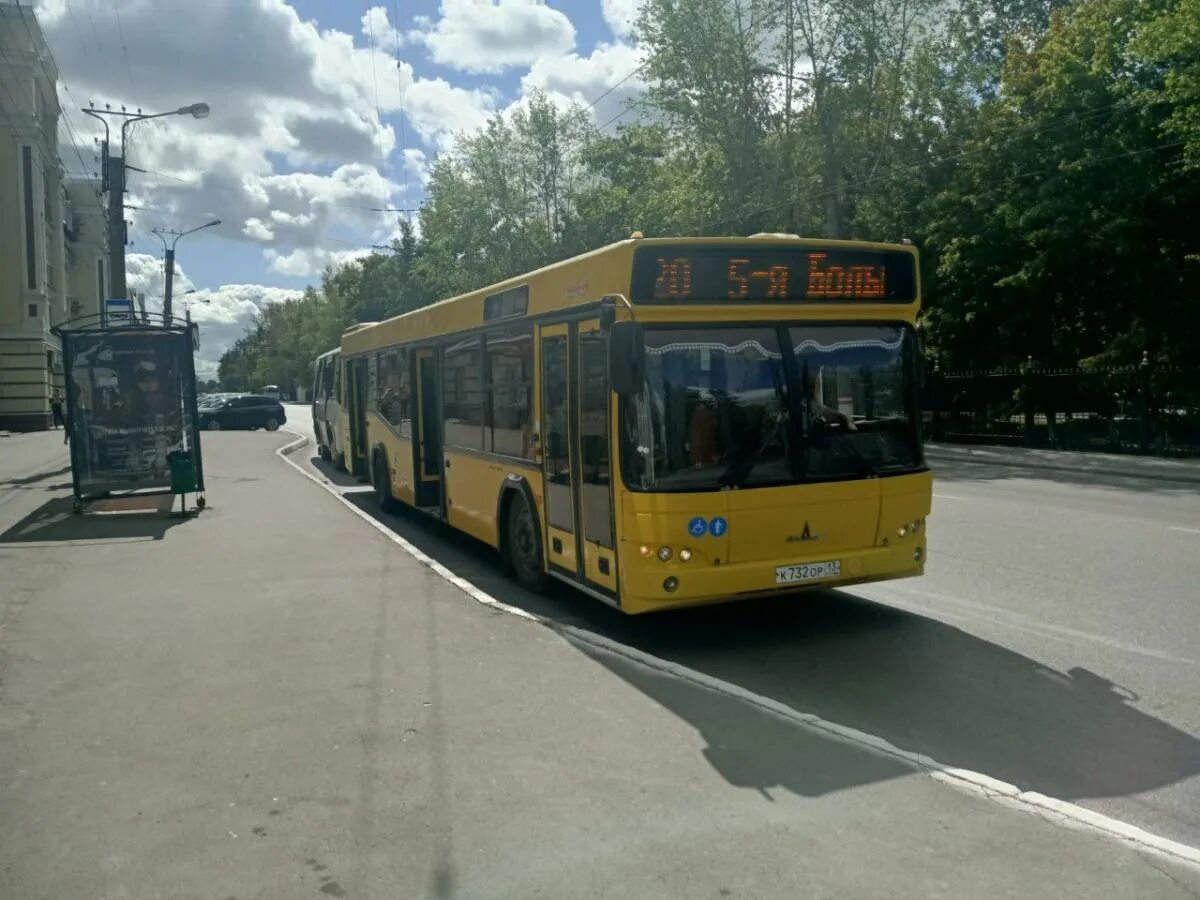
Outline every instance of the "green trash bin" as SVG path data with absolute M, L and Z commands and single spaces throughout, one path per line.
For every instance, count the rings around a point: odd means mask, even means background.
M 180 494 L 193 493 L 197 491 L 196 469 L 190 453 L 186 451 L 175 451 L 169 458 L 171 481 L 171 493 Z

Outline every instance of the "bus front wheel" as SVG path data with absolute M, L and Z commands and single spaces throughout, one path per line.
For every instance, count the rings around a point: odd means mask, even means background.
M 542 553 L 537 527 L 530 506 L 523 495 L 518 494 L 511 502 L 508 509 L 506 551 L 509 563 L 519 582 L 527 588 L 537 591 L 544 590 L 548 580 L 543 568 Z

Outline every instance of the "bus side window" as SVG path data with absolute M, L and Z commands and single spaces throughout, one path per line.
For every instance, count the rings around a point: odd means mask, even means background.
M 487 393 L 485 415 L 485 450 L 514 457 L 532 458 L 532 390 L 533 346 L 531 328 L 505 332 L 489 333 L 487 337 Z
M 401 436 L 411 437 L 411 419 L 408 377 L 407 350 L 399 348 L 393 348 L 376 355 L 378 370 L 376 378 L 376 410 L 387 422 L 400 430 Z
M 483 394 L 481 341 L 479 336 L 471 336 L 458 341 L 444 350 L 442 370 L 443 438 L 445 445 L 467 449 L 483 450 Z

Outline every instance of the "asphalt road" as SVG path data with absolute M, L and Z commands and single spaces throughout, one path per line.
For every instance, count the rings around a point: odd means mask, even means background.
M 396 532 L 502 601 L 585 628 L 799 709 L 889 740 L 898 746 L 1108 815 L 1186 844 L 1200 847 L 1200 463 L 1186 471 L 1195 481 L 1173 481 L 1161 472 L 1148 479 L 1092 472 L 932 459 L 936 480 L 927 574 L 919 579 L 802 594 L 780 600 L 693 610 L 658 617 L 627 619 L 564 588 L 545 598 L 529 594 L 500 576 L 489 553 L 474 542 L 415 514 L 382 517 Z M 308 453 L 310 467 L 354 493 L 361 507 L 375 514 L 369 492 Z M 312 438 L 306 410 L 289 411 L 291 429 Z M 762 779 L 761 788 L 788 784 L 782 772 Z
M 529 596 L 501 576 L 483 547 L 413 514 L 386 517 L 382 534 L 271 453 L 286 436 L 227 432 L 205 437 L 210 508 L 197 519 L 73 517 L 54 435 L 0 447 L 0 897 L 29 898 L 550 897 L 1189 897 L 1200 891 L 1200 872 L 990 795 L 953 788 L 933 776 L 814 726 L 815 721 L 849 727 L 935 759 L 1059 798 L 1196 846 L 1195 667 L 1182 631 L 1195 624 L 1179 594 L 1159 618 L 1122 614 L 1121 559 L 1090 558 L 1100 577 L 1064 576 L 1086 538 L 1053 555 L 1048 540 L 1011 535 L 1005 565 L 1027 564 L 1025 580 L 986 575 L 997 552 L 982 529 L 1005 502 L 1037 509 L 1026 518 L 1054 529 L 1065 518 L 1076 533 L 1141 518 L 1167 529 L 1193 527 L 1195 494 L 1168 486 L 1040 484 L 1011 472 L 943 474 L 931 537 L 935 552 L 927 579 L 854 592 L 826 592 L 631 620 L 568 590 Z M 399 534 L 500 600 L 611 640 L 609 649 L 480 604 L 396 546 Z M 364 511 L 372 502 L 349 478 L 328 472 Z M 811 717 L 808 721 L 767 709 L 752 696 Z M 681 676 L 677 663 L 710 680 L 707 687 Z M 1175 569 L 1156 592 L 1188 583 Z M 662 666 L 631 657 L 622 647 L 649 652 Z M 1081 611 L 1078 584 L 1097 596 Z M 293 428 L 305 430 L 304 412 L 289 410 Z

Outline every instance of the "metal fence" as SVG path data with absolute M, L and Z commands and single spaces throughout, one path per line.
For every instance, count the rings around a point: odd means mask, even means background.
M 1154 367 L 1145 358 L 1139 366 L 1097 369 L 1047 369 L 1029 363 L 1019 368 L 985 371 L 940 371 L 934 367 L 926 373 L 923 400 L 927 438 L 932 440 L 1176 456 L 1200 456 L 1200 367 Z

